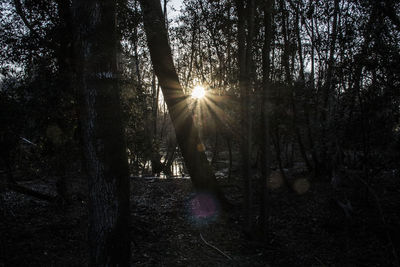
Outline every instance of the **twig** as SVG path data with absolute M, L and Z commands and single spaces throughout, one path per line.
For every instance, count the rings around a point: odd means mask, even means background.
M 35 146 L 36 146 L 38 145 L 25 138 L 21 136 L 20 135 L 20 139 L 29 144 Z
M 208 246 L 214 249 L 224 256 L 230 260 L 232 260 L 232 258 L 228 255 L 213 245 L 207 242 L 203 237 L 201 233 L 200 232 L 200 236 L 203 242 Z

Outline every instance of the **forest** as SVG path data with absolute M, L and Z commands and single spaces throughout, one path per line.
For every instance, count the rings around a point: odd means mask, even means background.
M 394 0 L 100 0 L 0 0 L 0 266 L 400 266 L 400 3 Z

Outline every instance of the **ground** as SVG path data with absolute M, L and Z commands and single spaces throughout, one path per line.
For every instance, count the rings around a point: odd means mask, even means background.
M 269 234 L 264 242 L 256 230 L 250 235 L 242 230 L 241 193 L 241 184 L 239 180 L 219 179 L 228 197 L 238 207 L 229 213 L 220 212 L 210 220 L 196 220 L 190 210 L 193 193 L 192 187 L 189 179 L 166 179 L 132 178 L 131 216 L 132 266 L 395 266 L 400 245 L 398 208 L 400 203 L 400 187 L 397 179 L 389 178 L 369 182 L 374 193 L 368 193 L 354 178 L 351 187 L 343 187 L 340 192 L 332 190 L 329 184 L 319 181 L 312 182 L 310 187 L 301 194 L 281 188 L 270 192 L 269 201 Z M 77 194 L 70 205 L 63 206 L 58 203 L 49 203 L 11 192 L 3 192 L 2 220 L 0 224 L 0 266 L 87 266 L 87 254 L 86 231 L 87 223 L 85 194 Z M 54 190 L 54 186 L 43 180 L 27 180 L 20 183 L 45 192 Z M 351 205 L 348 213 L 341 207 L 340 203 Z M 254 216 L 255 224 L 258 217 Z M 256 193 L 254 197 L 257 204 Z

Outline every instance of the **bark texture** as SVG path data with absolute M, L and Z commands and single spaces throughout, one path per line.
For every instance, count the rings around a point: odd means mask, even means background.
M 90 266 L 129 266 L 130 256 L 129 217 L 129 190 L 128 169 L 125 140 L 121 115 L 120 94 L 118 84 L 118 70 L 117 57 L 118 39 L 116 29 L 116 2 L 109 0 L 89 0 L 83 1 L 75 0 L 73 4 L 77 36 L 76 42 L 77 48 L 77 84 L 80 94 L 80 117 L 82 129 L 83 149 L 85 156 L 89 188 L 89 225 L 88 236 L 89 242 Z

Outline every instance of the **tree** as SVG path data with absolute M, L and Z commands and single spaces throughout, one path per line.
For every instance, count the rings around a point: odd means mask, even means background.
M 269 117 L 268 119 L 270 84 L 270 58 L 272 34 L 272 16 L 273 0 L 264 0 L 264 25 L 265 29 L 262 56 L 263 56 L 262 69 L 263 67 L 262 80 L 263 85 L 262 89 L 261 118 L 260 125 L 261 129 L 260 133 L 261 143 L 260 147 L 261 153 L 261 173 L 260 184 L 261 192 L 260 215 L 260 224 L 261 230 L 265 236 L 267 220 L 267 180 L 270 173 L 271 159 L 269 128 Z
M 77 60 L 76 65 L 77 85 L 79 89 L 80 113 L 80 118 L 82 130 L 83 148 L 85 157 L 89 188 L 89 228 L 88 232 L 90 261 L 90 266 L 129 266 L 130 256 L 129 217 L 129 189 L 128 170 L 125 139 L 123 129 L 118 81 L 118 64 L 117 60 L 118 44 L 118 37 L 116 29 L 116 2 L 112 0 L 99 0 L 81 1 L 75 0 L 73 4 L 76 25 L 77 41 Z
M 252 140 L 251 136 L 252 123 L 250 114 L 251 108 L 251 91 L 252 81 L 251 77 L 253 65 L 252 47 L 254 31 L 254 22 L 255 4 L 253 0 L 249 0 L 247 1 L 237 1 L 238 25 L 238 46 L 239 84 L 241 103 L 241 122 L 244 127 L 241 133 L 242 172 L 244 183 L 244 195 L 245 199 L 244 203 L 245 225 L 246 230 L 250 232 L 252 228 L 252 185 L 251 162 L 251 150 Z M 247 35 L 246 32 L 246 24 L 247 26 Z
M 187 96 L 184 93 L 174 66 L 170 47 L 168 43 L 168 38 L 160 2 L 159 0 L 141 0 L 140 3 L 142 8 L 145 30 L 149 49 L 154 70 L 157 77 L 163 93 L 175 131 L 178 144 L 182 153 L 184 160 L 194 186 L 199 191 L 204 191 L 215 195 L 219 200 L 223 206 L 227 207 L 228 203 L 218 184 L 215 176 L 205 154 L 205 148 L 199 137 L 198 131 L 195 125 L 188 106 Z

